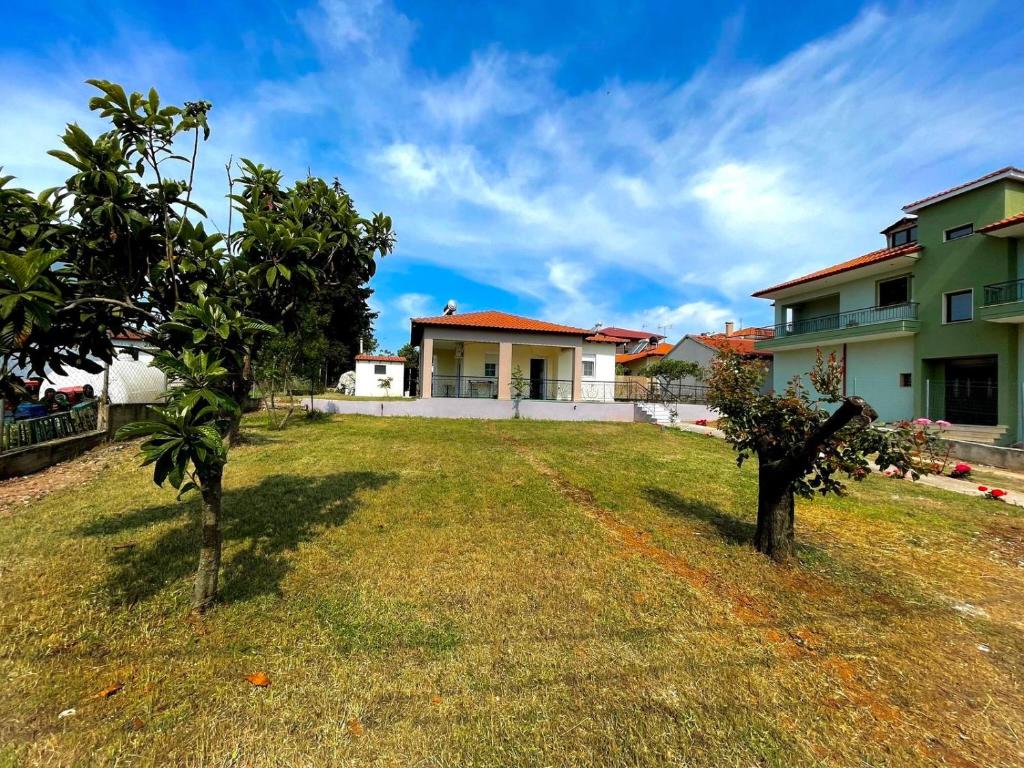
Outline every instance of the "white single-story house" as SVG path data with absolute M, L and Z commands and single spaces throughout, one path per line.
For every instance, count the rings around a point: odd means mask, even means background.
M 453 309 L 440 316 L 411 319 L 412 345 L 420 347 L 419 394 L 421 398 L 486 398 L 510 401 L 518 388 L 523 399 L 582 402 L 613 402 L 615 392 L 615 355 L 618 339 L 590 330 L 542 321 L 497 311 L 483 311 L 458 314 Z
M 404 378 L 405 358 L 400 356 L 362 354 L 355 356 L 355 395 L 359 397 L 380 397 L 404 395 Z

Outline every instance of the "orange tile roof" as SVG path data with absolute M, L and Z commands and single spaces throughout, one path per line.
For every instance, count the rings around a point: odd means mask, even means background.
M 653 338 L 664 339 L 664 335 L 641 330 L 639 331 L 616 327 L 602 327 L 601 332 L 607 335 L 615 337 L 624 340 L 631 340 L 638 341 Z
M 469 328 L 506 330 L 530 332 L 553 333 L 589 336 L 593 334 L 591 330 L 556 324 L 515 315 L 498 311 L 489 310 L 484 311 L 429 317 L 415 318 L 411 320 L 413 326 L 451 326 Z
M 810 282 L 859 268 L 921 251 L 922 247 L 916 243 L 911 243 L 906 245 L 878 250 L 788 281 L 779 284 L 751 294 L 755 297 L 763 297 L 767 294 L 786 288 Z
M 978 232 L 984 233 L 997 230 L 1020 223 L 1024 223 L 1024 210 L 1019 213 L 1014 215 L 982 227 L 978 229 Z
M 732 333 L 729 338 L 747 338 L 760 339 L 773 337 L 774 333 L 772 329 L 760 327 L 748 327 L 737 330 Z M 706 334 L 709 335 L 721 335 L 719 334 Z
M 601 333 L 596 333 L 596 334 L 586 337 L 585 341 L 599 343 L 613 343 L 617 344 L 627 340 Z
M 674 348 L 674 344 L 665 343 L 661 343 L 656 346 L 637 353 L 627 354 L 621 354 L 616 356 L 616 364 L 625 364 L 650 357 L 663 357 Z
M 1013 166 L 1008 166 L 984 175 L 976 179 L 960 184 L 938 193 L 926 197 L 903 206 L 904 211 L 909 212 L 957 192 L 971 187 L 980 186 L 995 180 L 999 177 L 1008 174 L 1014 174 L 1024 178 L 1024 171 Z
M 388 362 L 404 362 L 407 360 L 402 356 L 386 355 L 358 354 L 355 358 L 356 361 Z
M 760 335 L 756 338 L 751 336 L 739 337 L 739 333 L 729 336 L 722 334 L 702 334 L 692 337 L 708 346 L 720 350 L 728 348 L 743 356 L 771 357 L 772 353 L 756 350 L 755 345 L 757 338 L 766 338 L 761 329 L 744 329 L 748 331 L 760 331 Z

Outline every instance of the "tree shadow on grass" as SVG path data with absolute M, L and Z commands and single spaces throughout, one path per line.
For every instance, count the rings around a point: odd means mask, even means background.
M 280 594 L 280 583 L 291 567 L 289 555 L 325 527 L 341 526 L 359 506 L 358 491 L 380 488 L 394 479 L 395 475 L 375 472 L 345 472 L 319 477 L 283 475 L 269 476 L 256 485 L 238 489 L 226 489 L 223 495 L 222 529 L 225 546 L 222 579 L 222 601 L 241 601 L 268 594 Z M 174 521 L 179 524 L 140 544 L 112 551 L 111 562 L 114 568 L 104 585 L 114 604 L 131 605 L 157 595 L 164 587 L 193 573 L 197 563 L 200 539 L 197 498 L 185 502 L 160 505 L 99 519 L 79 529 L 86 536 L 104 536 L 138 530 L 143 538 L 145 529 L 157 523 Z
M 727 514 L 717 507 L 704 501 L 685 498 L 674 492 L 662 488 L 646 487 L 641 490 L 647 500 L 664 511 L 671 515 L 688 517 L 699 520 L 713 527 L 724 540 L 730 543 L 749 545 L 753 542 L 756 529 L 754 524 Z

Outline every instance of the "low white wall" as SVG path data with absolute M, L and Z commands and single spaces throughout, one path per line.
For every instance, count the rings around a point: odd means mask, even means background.
M 327 413 L 385 416 L 411 416 L 445 418 L 510 419 L 514 417 L 514 403 L 510 401 L 464 398 L 431 398 L 403 401 L 374 401 L 314 399 L 314 408 Z M 544 401 L 523 400 L 520 406 L 521 417 L 526 419 L 568 421 L 601 421 L 634 422 L 634 407 L 632 403 L 600 403 Z

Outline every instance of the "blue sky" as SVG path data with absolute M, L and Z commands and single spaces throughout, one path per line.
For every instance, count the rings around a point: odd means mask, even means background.
M 69 120 L 97 129 L 87 109 L 89 76 L 113 79 L 139 91 L 155 85 L 165 100 L 210 99 L 214 134 L 202 153 L 199 196 L 216 224 L 225 224 L 224 163 L 232 153 L 275 165 L 293 179 L 307 172 L 341 178 L 364 213 L 381 209 L 392 215 L 400 241 L 374 280 L 379 339 L 393 349 L 408 339 L 408 316 L 435 313 L 452 297 L 464 310 L 494 308 L 576 324 L 664 327 L 670 336 L 720 327 L 727 319 L 755 325 L 769 321 L 768 303 L 749 298 L 750 291 L 881 246 L 879 230 L 898 217 L 900 205 L 1009 163 L 1024 165 L 1024 2 L 839 3 L 537 2 L 397 2 L 393 0 L 322 0 L 318 2 L 28 2 L 8 0 L 0 10 L 6 41 L 0 55 L 0 165 L 31 189 L 59 183 L 66 174 L 46 153 Z

